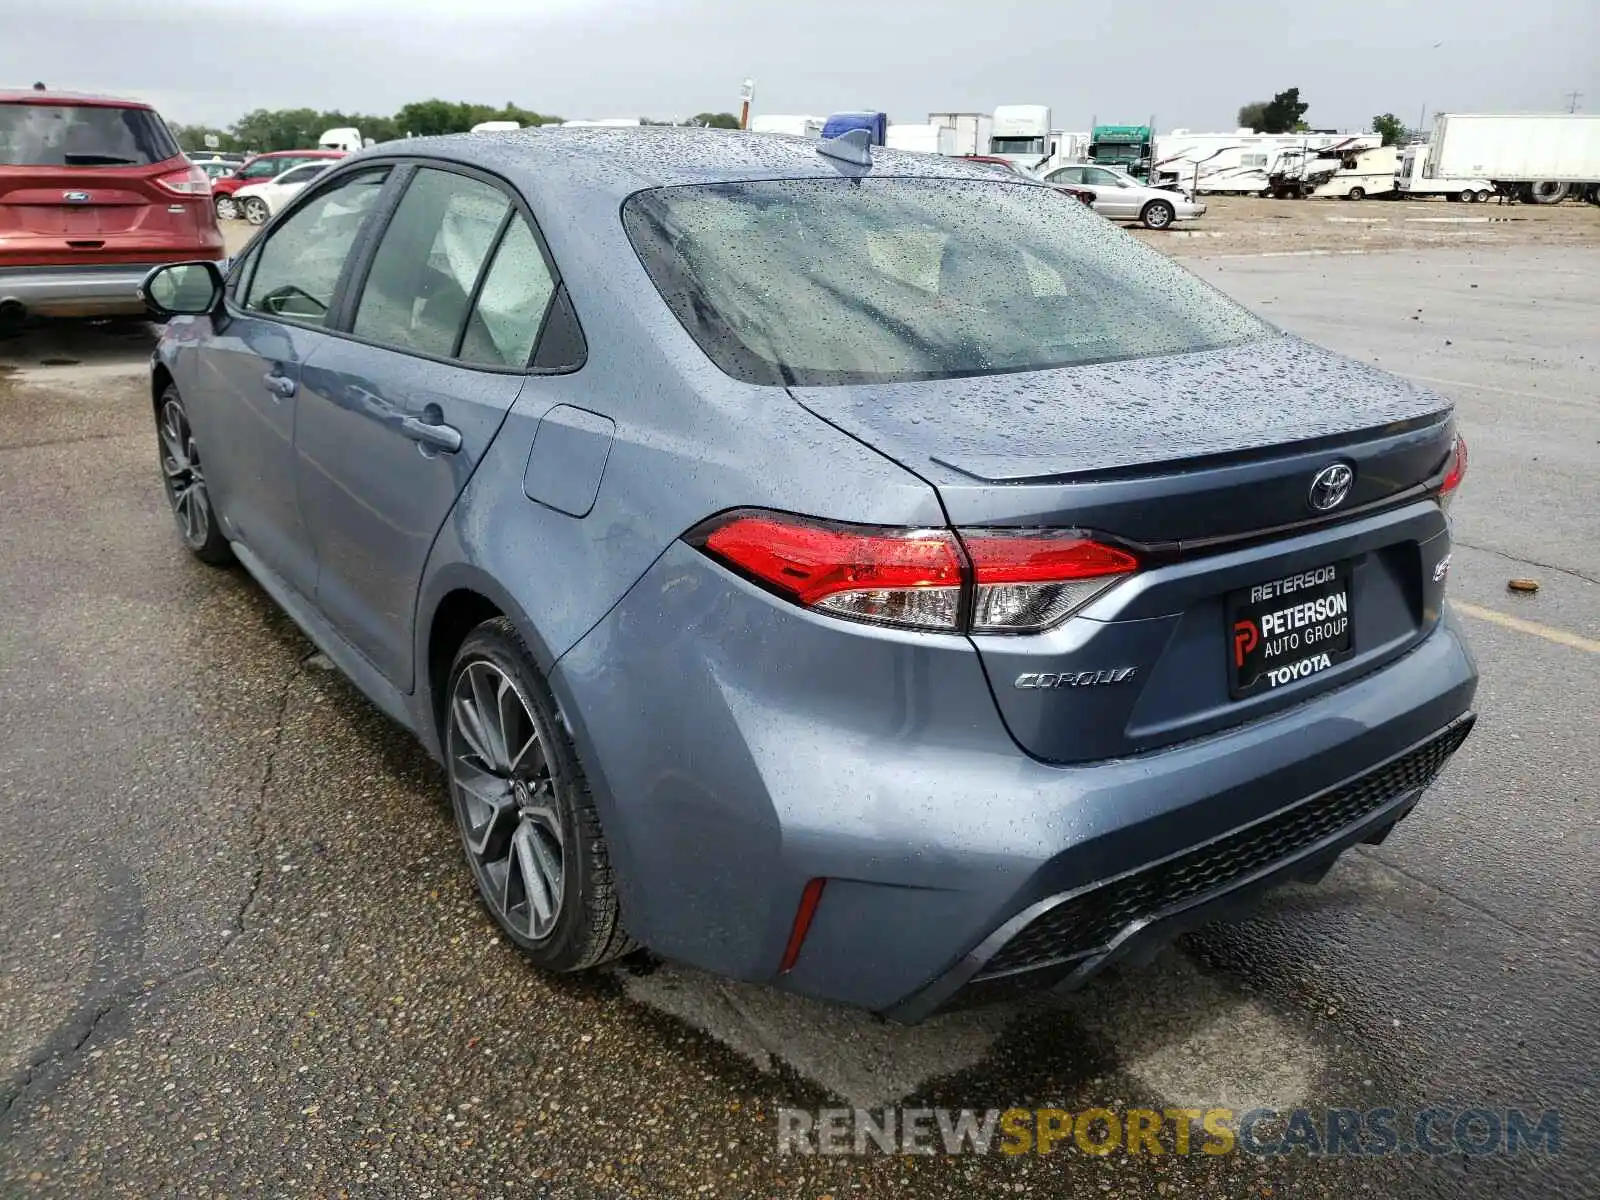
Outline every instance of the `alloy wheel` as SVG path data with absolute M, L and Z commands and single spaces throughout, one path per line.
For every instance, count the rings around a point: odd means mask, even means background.
M 216 198 L 215 205 L 217 216 L 222 219 L 229 220 L 237 219 L 239 214 L 236 204 L 231 195 L 221 195 Z
M 161 462 L 165 486 L 174 515 L 185 542 L 193 549 L 205 545 L 210 533 L 210 509 L 208 493 L 197 447 L 185 412 L 179 400 L 168 399 L 163 406 L 160 419 Z
M 266 204 L 258 198 L 252 197 L 246 200 L 243 205 L 244 218 L 252 225 L 263 225 L 268 219 L 270 214 Z
M 565 877 L 566 833 L 555 793 L 550 760 L 531 711 L 531 705 L 514 680 L 492 662 L 476 658 L 459 671 L 451 693 L 447 753 L 452 794 L 468 854 L 483 896 L 505 928 L 531 942 L 548 939 L 561 915 Z

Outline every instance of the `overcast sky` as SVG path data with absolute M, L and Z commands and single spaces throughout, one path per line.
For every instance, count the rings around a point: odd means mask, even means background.
M 1600 113 L 1600 0 L 1243 0 L 1224 6 L 1181 0 L 1063 4 L 1058 0 L 882 0 L 876 3 L 677 0 L 300 0 L 166 0 L 152 5 L 113 0 L 0 0 L 9 11 L 0 40 L 0 87 L 42 79 L 54 87 L 137 95 L 154 102 L 171 121 L 226 124 L 253 107 L 306 107 L 388 113 L 407 101 L 429 97 L 516 104 L 569 117 L 680 116 L 707 110 L 737 110 L 740 79 L 754 76 L 756 112 L 821 114 L 851 108 L 885 109 L 896 120 L 921 121 L 929 111 L 987 111 L 1006 103 L 1048 103 L 1058 127 L 1086 130 L 1091 121 L 1135 123 L 1154 115 L 1161 129 L 1232 130 L 1238 105 L 1298 85 L 1314 126 L 1365 129 L 1374 113 L 1394 111 L 1409 123 L 1436 111 L 1565 111 L 1573 88 L 1584 111 Z

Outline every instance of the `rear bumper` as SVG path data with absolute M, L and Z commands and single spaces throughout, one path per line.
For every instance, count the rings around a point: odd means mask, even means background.
M 994 1002 L 1027 990 L 1075 990 L 1114 961 L 1144 963 L 1181 933 L 1212 920 L 1245 910 L 1273 888 L 1294 881 L 1316 882 L 1344 851 L 1359 842 L 1380 842 L 1415 806 L 1425 789 L 1470 732 L 1477 717 L 1469 712 L 1427 739 L 1367 771 L 1259 821 L 1184 852 L 1084 888 L 1036 903 L 1006 922 L 941 977 L 889 1013 L 898 1020 L 917 1021 L 939 1008 Z
M 58 317 L 133 315 L 145 312 L 137 293 L 138 285 L 160 262 L 134 264 L 94 264 L 42 267 L 0 268 L 0 304 L 16 301 L 31 315 Z M 192 261 L 186 258 L 170 261 Z
M 915 1020 L 952 1000 L 1020 930 L 1064 901 L 1224 841 L 1364 777 L 1452 727 L 1470 711 L 1478 677 L 1469 650 L 1448 616 L 1402 658 L 1332 691 L 1234 728 L 1131 758 L 1064 767 L 1021 755 L 1002 723 L 974 650 L 965 638 L 849 628 L 775 600 L 680 543 L 669 549 L 626 598 L 558 663 L 551 680 L 594 787 L 630 932 L 659 954 L 713 971 Z M 1246 870 L 1133 913 L 1070 965 L 1080 976 L 1175 929 L 1182 913 L 1199 918 L 1221 897 L 1316 871 L 1349 844 L 1404 815 L 1424 782 L 1403 780 L 1277 853 L 1251 858 Z M 802 891 L 814 877 L 828 881 L 795 967 L 777 972 Z M 1047 972 L 1033 986 L 1058 982 Z

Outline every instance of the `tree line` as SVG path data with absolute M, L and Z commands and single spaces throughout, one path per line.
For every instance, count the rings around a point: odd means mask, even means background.
M 321 134 L 328 129 L 355 127 L 363 136 L 379 142 L 470 131 L 473 126 L 488 121 L 514 121 L 525 127 L 559 123 L 563 117 L 526 109 L 510 102 L 497 108 L 492 105 L 431 99 L 406 104 L 390 116 L 297 108 L 276 110 L 258 109 L 246 114 L 226 128 L 198 125 L 173 125 L 173 131 L 184 151 L 197 152 L 207 149 L 206 137 L 215 136 L 218 150 L 261 153 L 315 147 Z M 738 118 L 729 113 L 700 113 L 681 124 L 739 128 Z
M 1266 134 L 1284 134 L 1307 131 L 1310 127 L 1304 118 L 1310 103 L 1301 101 L 1298 88 L 1290 88 L 1276 94 L 1272 100 L 1247 103 L 1239 108 L 1237 115 L 1238 126 Z M 1415 139 L 1419 133 L 1408 129 L 1394 113 L 1385 113 L 1372 118 L 1371 131 L 1381 135 L 1383 146 L 1398 145 Z

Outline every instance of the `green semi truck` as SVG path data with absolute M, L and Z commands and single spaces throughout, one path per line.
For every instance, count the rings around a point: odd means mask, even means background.
M 1093 125 L 1087 152 L 1089 160 L 1099 165 L 1118 168 L 1137 179 L 1148 183 L 1153 154 L 1154 128 L 1153 123 L 1142 125 Z

